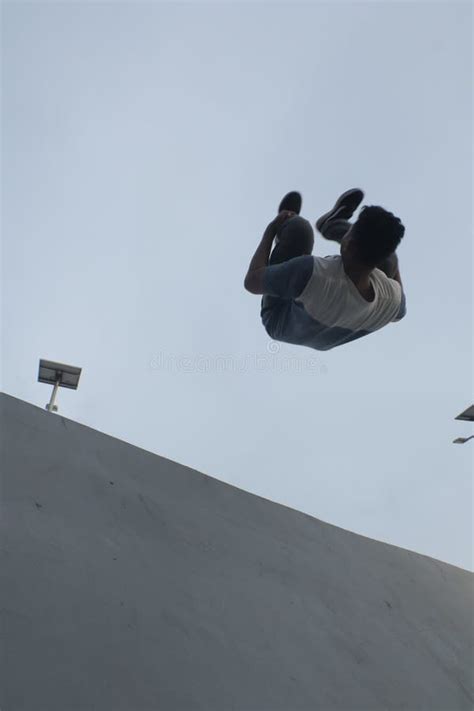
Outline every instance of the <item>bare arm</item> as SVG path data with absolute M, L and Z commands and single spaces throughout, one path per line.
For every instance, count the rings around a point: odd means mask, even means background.
M 392 278 L 397 281 L 400 285 L 403 292 L 403 285 L 401 279 L 400 272 L 398 267 L 398 265 L 395 273 Z
M 389 277 L 397 281 L 403 289 L 403 286 L 401 280 L 399 266 L 398 258 L 395 252 L 389 256 L 389 257 L 376 266 L 380 269 Z
M 267 227 L 265 231 L 258 247 L 250 263 L 244 282 L 245 289 L 251 293 L 255 294 L 259 294 L 263 293 L 263 274 L 268 262 L 274 238 L 276 234 L 276 230 L 272 222 Z
M 250 263 L 244 282 L 245 289 L 251 293 L 256 294 L 263 294 L 263 280 L 265 268 L 267 267 L 272 245 L 278 229 L 283 222 L 294 213 L 287 211 L 282 211 L 267 227 L 263 235 L 259 245 Z

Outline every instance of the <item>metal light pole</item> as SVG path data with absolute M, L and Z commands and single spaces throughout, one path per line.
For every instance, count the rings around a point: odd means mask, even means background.
M 57 412 L 58 408 L 54 403 L 56 398 L 57 393 L 60 383 L 60 379 L 57 379 L 54 385 L 54 386 L 50 400 L 50 402 L 45 406 L 46 410 L 50 411 L 51 412 Z
M 460 437 L 453 440 L 453 443 L 463 444 L 467 442 L 469 440 L 474 438 L 474 435 L 469 436 L 471 437 L 464 438 Z

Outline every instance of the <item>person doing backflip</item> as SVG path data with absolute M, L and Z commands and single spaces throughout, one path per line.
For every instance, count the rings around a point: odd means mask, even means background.
M 261 318 L 268 335 L 275 340 L 326 351 L 376 331 L 390 323 L 401 320 L 406 315 L 406 302 L 398 265 L 396 250 L 406 230 L 398 217 L 378 206 L 365 206 L 354 223 L 348 222 L 364 198 L 363 190 L 355 188 L 342 193 L 332 209 L 317 220 L 316 227 L 323 237 L 340 243 L 340 255 L 313 257 L 314 235 L 311 224 L 300 216 L 302 198 L 300 193 L 293 191 L 287 194 L 280 203 L 278 215 L 268 226 L 250 263 L 244 282 L 245 287 L 250 293 L 263 295 L 261 303 Z

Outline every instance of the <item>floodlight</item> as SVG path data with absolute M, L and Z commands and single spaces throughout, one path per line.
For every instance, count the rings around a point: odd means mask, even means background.
M 471 405 L 463 412 L 454 419 L 458 420 L 469 421 L 474 422 L 474 405 Z
M 38 377 L 38 382 L 54 385 L 50 401 L 46 406 L 46 409 L 51 412 L 57 412 L 58 408 L 54 403 L 57 393 L 58 387 L 64 387 L 70 389 L 77 389 L 82 369 L 77 367 L 60 363 L 49 361 L 44 359 L 40 359 Z

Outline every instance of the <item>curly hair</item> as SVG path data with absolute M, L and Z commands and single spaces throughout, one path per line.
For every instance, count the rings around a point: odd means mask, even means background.
M 366 206 L 361 211 L 357 220 L 354 224 L 351 232 L 359 259 L 368 266 L 374 267 L 395 252 L 405 232 L 405 228 L 398 217 L 379 206 Z

